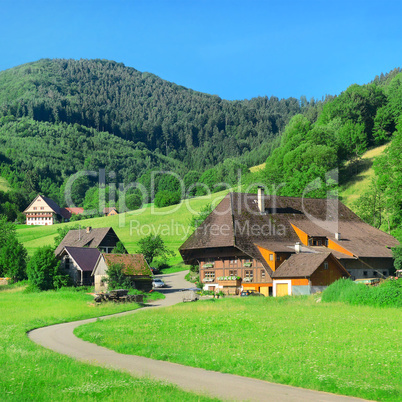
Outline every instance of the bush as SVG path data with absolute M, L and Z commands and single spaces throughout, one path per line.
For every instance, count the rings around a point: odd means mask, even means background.
M 181 193 L 179 192 L 173 192 L 165 190 L 162 190 L 157 193 L 154 199 L 154 203 L 156 207 L 160 208 L 172 205 L 179 204 L 181 200 Z
M 5 243 L 5 244 L 0 250 L 0 276 L 5 276 L 11 278 L 13 282 L 19 281 L 27 278 L 26 271 L 27 261 L 28 257 L 26 249 L 23 246 L 15 237 L 10 237 Z
M 402 307 L 402 279 L 397 279 L 389 278 L 378 286 L 373 287 L 362 284 L 358 284 L 348 279 L 341 279 L 333 283 L 323 292 L 322 299 L 323 302 L 343 302 L 354 305 L 364 305 L 380 307 Z
M 108 283 L 110 289 L 115 289 L 124 288 L 128 289 L 133 287 L 130 278 L 124 274 L 123 269 L 124 271 L 124 265 L 122 264 L 110 264 L 107 270 L 107 273 L 108 277 L 106 280 Z
M 29 289 L 46 290 L 62 287 L 70 283 L 67 275 L 63 275 L 60 271 L 60 264 L 54 254 L 53 248 L 49 246 L 44 246 L 46 247 L 39 248 L 32 257 L 27 267 L 27 274 L 31 285 Z

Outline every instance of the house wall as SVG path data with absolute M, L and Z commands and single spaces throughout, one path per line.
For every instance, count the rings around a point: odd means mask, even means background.
M 119 238 L 113 233 L 111 233 L 109 232 L 102 241 L 99 245 L 98 248 L 103 252 L 107 253 L 111 253 L 114 248 L 119 241 Z
M 265 296 L 272 296 L 272 283 L 266 284 L 268 283 L 252 283 L 254 284 L 247 283 L 243 283 L 242 286 L 243 290 L 253 290 L 257 292 L 261 293 Z
M 208 284 L 217 282 L 217 277 L 234 276 L 240 276 L 243 280 L 243 285 L 249 283 L 272 283 L 272 279 L 261 263 L 257 259 L 239 258 L 233 257 L 226 259 L 207 259 L 207 261 L 200 261 L 200 280 L 204 283 Z M 252 281 L 248 282 L 246 278 L 250 277 L 250 271 L 252 274 Z M 215 280 L 206 280 L 206 278 L 213 276 Z M 250 264 L 252 266 L 244 266 Z
M 54 212 L 55 212 L 42 198 L 41 196 L 37 196 L 37 197 L 32 203 L 24 212 L 26 216 L 26 225 L 51 225 L 55 223 L 56 219 Z
M 362 258 L 360 259 L 341 259 L 340 262 L 350 274 L 353 280 L 358 279 L 370 278 L 377 277 L 381 278 L 383 276 L 388 277 L 389 275 L 393 275 L 395 271 L 393 258 Z
M 55 222 L 55 218 L 54 214 L 50 213 L 38 212 L 27 212 L 26 214 L 25 212 L 26 218 L 26 225 L 53 225 Z
M 315 272 L 311 275 L 310 280 L 312 286 L 327 286 L 339 279 L 345 276 L 339 267 L 336 262 L 330 258 L 328 258 L 324 261 L 328 263 L 328 267 L 329 268 L 325 269 L 325 263 L 321 264 Z
M 65 273 L 69 275 L 75 285 L 81 285 L 81 272 L 82 272 L 75 260 L 68 254 L 62 257 L 61 262 L 61 268 Z
M 95 293 L 102 292 L 102 291 L 105 292 L 108 290 L 108 283 L 103 281 L 105 279 L 107 279 L 107 275 L 95 275 L 94 278 Z

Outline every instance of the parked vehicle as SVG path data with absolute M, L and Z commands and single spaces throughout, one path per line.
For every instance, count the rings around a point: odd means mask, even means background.
M 161 288 L 166 286 L 165 282 L 161 279 L 157 278 L 154 278 L 152 284 L 153 288 Z
M 380 278 L 366 278 L 362 279 L 357 279 L 353 282 L 360 284 L 364 284 L 368 286 L 377 286 L 380 284 L 381 280 Z
M 241 297 L 254 296 L 265 296 L 262 293 L 254 291 L 255 290 L 245 290 L 245 291 L 243 290 L 240 295 Z
M 159 274 L 159 270 L 158 269 L 154 267 L 150 267 L 151 271 L 153 275 Z

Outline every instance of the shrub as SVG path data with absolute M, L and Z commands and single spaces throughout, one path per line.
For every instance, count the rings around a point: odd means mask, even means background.
M 343 302 L 355 305 L 364 305 L 380 307 L 402 307 L 402 280 L 390 278 L 374 288 L 363 284 L 358 284 L 348 279 L 341 279 L 333 283 L 323 292 L 322 299 L 323 302 Z
M 68 284 L 67 276 L 62 274 L 60 271 L 60 264 L 54 254 L 53 248 L 49 246 L 45 246 L 38 249 L 32 257 L 27 267 L 27 272 L 28 278 L 31 284 L 31 289 L 34 288 L 38 290 L 47 290 L 57 288 Z
M 0 275 L 12 278 L 13 282 L 19 281 L 27 278 L 26 271 L 27 261 L 28 257 L 26 249 L 23 246 L 15 237 L 11 237 L 6 241 L 4 246 L 0 250 Z
M 154 199 L 154 202 L 155 206 L 159 208 L 177 204 L 179 204 L 181 200 L 181 193 L 179 192 L 173 192 L 165 190 L 162 190 L 157 193 Z
M 123 273 L 124 268 L 124 264 L 110 264 L 107 270 L 108 277 L 106 280 L 108 283 L 110 289 L 129 288 L 133 288 L 130 278 Z

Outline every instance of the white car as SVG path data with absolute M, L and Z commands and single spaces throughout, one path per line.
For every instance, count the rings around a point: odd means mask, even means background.
M 152 284 L 153 288 L 161 288 L 166 286 L 163 280 L 158 278 L 154 278 Z

